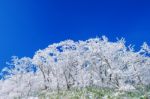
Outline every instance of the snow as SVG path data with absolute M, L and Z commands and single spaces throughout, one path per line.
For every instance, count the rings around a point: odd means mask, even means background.
M 131 47 L 126 47 L 124 39 L 119 40 L 115 42 L 109 42 L 107 37 L 103 36 L 102 38 L 93 38 L 85 41 L 81 41 L 75 42 L 71 40 L 61 41 L 63 42 L 53 44 L 42 50 L 37 51 L 33 57 L 34 58 L 24 57 L 20 58 L 16 57 L 12 57 L 11 63 L 8 63 L 8 67 L 4 68 L 0 74 L 3 75 L 3 79 L 0 80 L 0 99 L 12 99 L 12 97 L 29 97 L 25 99 L 38 99 L 38 97 L 30 97 L 43 90 L 55 91 L 64 90 L 68 90 L 72 88 L 81 88 L 89 86 L 96 86 L 101 87 L 116 88 L 119 90 L 128 91 L 135 90 L 135 86 L 140 84 L 143 85 L 150 85 L 150 76 L 149 78 L 150 70 L 150 59 L 149 55 L 150 51 L 150 47 L 145 42 L 142 46 L 140 50 L 136 53 Z

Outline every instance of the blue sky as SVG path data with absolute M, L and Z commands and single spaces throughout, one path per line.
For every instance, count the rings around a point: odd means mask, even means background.
M 9 61 L 12 55 L 16 55 L 20 57 L 27 56 L 32 57 L 35 51 L 46 47 L 50 44 L 64 40 L 68 39 L 79 40 L 84 40 L 89 38 L 98 36 L 105 35 L 113 42 L 117 37 L 126 37 L 127 45 L 131 43 L 135 45 L 137 50 L 145 40 L 149 45 L 150 43 L 150 0 L 140 0 L 0 0 L 0 68 L 4 67 L 6 61 Z

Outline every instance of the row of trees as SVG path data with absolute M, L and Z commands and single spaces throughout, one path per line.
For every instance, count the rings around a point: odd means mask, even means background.
M 95 38 L 84 41 L 73 42 L 72 40 L 68 40 L 50 45 L 45 49 L 37 51 L 33 57 L 33 58 L 24 57 L 20 59 L 17 57 L 13 57 L 11 63 L 8 63 L 8 66 L 2 70 L 1 74 L 3 78 L 0 81 L 0 97 L 13 97 L 18 96 L 23 97 L 35 94 L 37 92 L 43 90 L 57 91 L 64 90 L 69 90 L 73 88 L 83 88 L 88 86 L 92 86 L 112 88 L 120 89 L 125 90 L 131 90 L 135 88 L 135 86 L 139 84 L 144 85 L 150 85 L 150 56 L 149 58 L 150 53 L 150 49 L 148 45 L 144 43 L 139 51 L 135 52 L 132 46 L 126 47 L 124 39 L 119 40 L 115 42 L 109 42 L 107 38 L 104 36 L 101 38 Z

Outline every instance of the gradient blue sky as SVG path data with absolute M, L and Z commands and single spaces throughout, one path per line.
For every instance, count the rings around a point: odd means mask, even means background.
M 137 50 L 145 40 L 150 45 L 150 0 L 140 0 L 0 0 L 0 68 L 4 67 L 6 61 L 9 61 L 12 55 L 16 55 L 20 57 L 27 56 L 32 57 L 35 51 L 46 47 L 52 43 L 61 41 L 67 39 L 80 40 L 84 40 L 89 38 L 98 36 L 105 35 L 113 42 L 117 37 L 126 37 L 127 45 L 131 43 L 135 45 Z

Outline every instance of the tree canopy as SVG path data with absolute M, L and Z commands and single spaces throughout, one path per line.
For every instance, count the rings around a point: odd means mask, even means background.
M 107 37 L 103 36 L 100 38 L 92 38 L 85 41 L 80 41 L 76 42 L 72 40 L 63 41 L 59 43 L 55 43 L 42 50 L 38 50 L 32 58 L 26 57 L 19 58 L 16 56 L 12 57 L 11 62 L 7 63 L 7 65 L 1 72 L 2 79 L 0 81 L 0 96 L 4 99 L 15 97 L 27 97 L 33 94 L 42 90 L 58 91 L 63 90 L 69 90 L 73 88 L 84 88 L 90 86 L 94 86 L 102 88 L 112 88 L 120 90 L 135 90 L 137 85 L 150 85 L 150 48 L 146 42 L 144 42 L 139 51 L 134 51 L 134 47 L 125 45 L 125 40 L 121 39 L 115 42 L 110 42 Z

